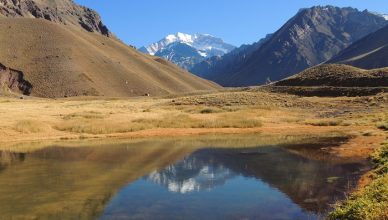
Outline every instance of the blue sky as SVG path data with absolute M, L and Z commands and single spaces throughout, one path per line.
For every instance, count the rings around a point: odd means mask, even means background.
M 125 42 L 139 47 L 159 40 L 169 34 L 178 32 L 191 33 L 207 33 L 222 38 L 227 42 L 238 46 L 245 43 L 251 43 L 257 41 L 268 33 L 272 33 L 282 26 L 287 20 L 297 13 L 300 8 L 310 7 L 316 5 L 333 5 L 343 7 L 351 6 L 362 10 L 367 9 L 370 11 L 374 11 L 388 14 L 388 0 L 74 0 L 78 3 L 94 9 L 98 11 L 109 28 L 114 33 Z

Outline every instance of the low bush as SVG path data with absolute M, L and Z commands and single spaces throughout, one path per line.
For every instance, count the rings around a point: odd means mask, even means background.
M 377 165 L 372 174 L 372 182 L 362 189 L 352 194 L 346 201 L 337 204 L 335 210 L 329 214 L 328 219 L 333 220 L 341 219 L 364 220 L 380 220 L 387 219 L 388 215 L 388 143 L 385 143 L 381 148 L 372 155 L 373 162 Z

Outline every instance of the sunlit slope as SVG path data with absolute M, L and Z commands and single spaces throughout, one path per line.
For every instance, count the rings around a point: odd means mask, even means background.
M 44 97 L 58 97 L 87 95 L 110 96 L 134 96 L 147 94 L 154 95 L 159 95 L 189 92 L 200 90 L 212 90 L 220 86 L 197 77 L 163 60 L 141 54 L 132 48 L 115 39 L 109 38 L 96 33 L 90 33 L 71 26 L 60 25 L 39 19 L 17 18 L 1 18 L 0 23 L 0 62 L 7 66 L 23 71 L 26 79 L 33 84 L 32 95 Z

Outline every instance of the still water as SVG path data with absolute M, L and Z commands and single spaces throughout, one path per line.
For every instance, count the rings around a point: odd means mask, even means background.
M 341 139 L 331 140 L 320 141 L 320 143 L 284 144 L 271 145 L 260 143 L 246 147 L 241 140 L 227 147 L 217 147 L 217 141 L 208 145 L 182 141 L 148 141 L 132 143 L 111 144 L 91 147 L 72 147 L 52 146 L 24 152 L 0 151 L 0 211 L 1 219 L 23 218 L 66 219 L 254 219 L 320 219 L 324 217 L 333 202 L 344 197 L 344 193 L 351 189 L 368 166 L 365 161 L 336 158 L 322 150 L 337 141 L 345 141 Z

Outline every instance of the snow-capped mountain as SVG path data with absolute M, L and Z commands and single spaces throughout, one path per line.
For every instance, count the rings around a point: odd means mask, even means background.
M 388 14 L 378 14 L 386 20 L 388 20 Z
M 382 17 L 386 20 L 388 21 L 388 14 L 381 13 L 377 12 L 369 12 L 372 14 Z
M 158 56 L 166 59 L 186 69 L 190 69 L 194 65 L 202 61 L 207 58 L 215 56 L 221 56 L 231 51 L 236 48 L 232 45 L 225 43 L 222 39 L 214 37 L 208 34 L 195 34 L 193 35 L 180 33 L 169 35 L 163 39 L 158 42 L 152 44 L 147 47 L 143 47 L 138 50 L 148 54 Z

